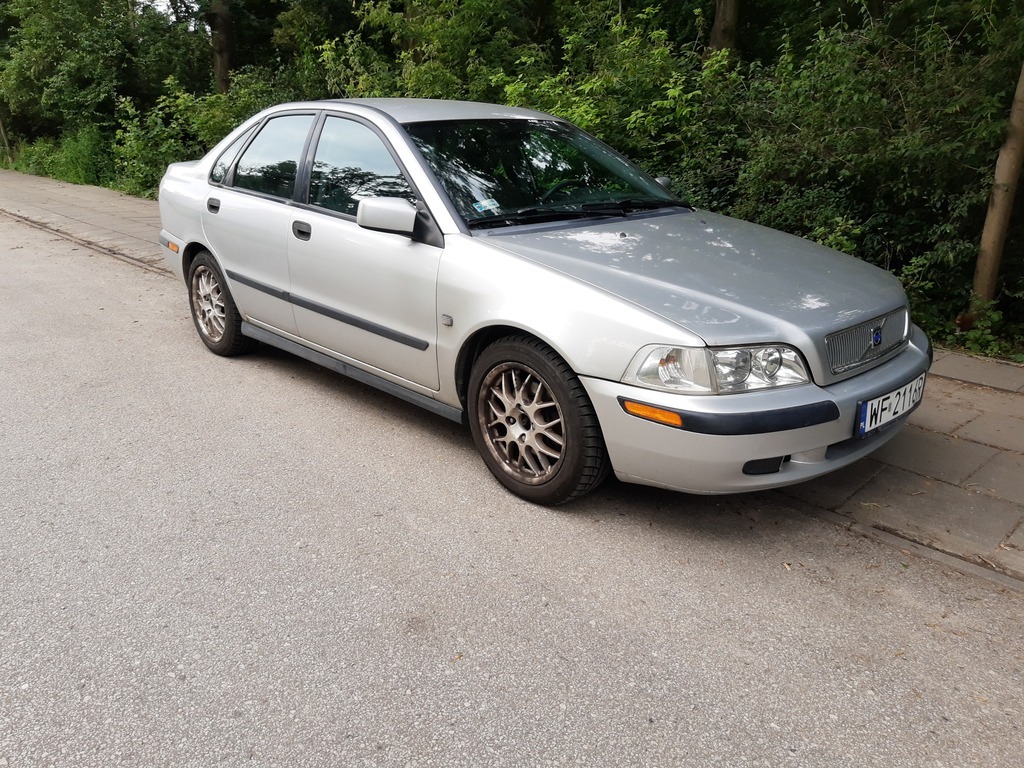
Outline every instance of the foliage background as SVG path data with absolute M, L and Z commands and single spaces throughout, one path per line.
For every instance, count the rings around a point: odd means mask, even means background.
M 966 307 L 992 175 L 1024 53 L 1024 0 L 821 0 L 816 4 L 791 0 L 742 0 L 735 48 L 712 51 L 708 42 L 716 5 L 713 0 L 665 0 L 660 4 L 622 0 L 219 0 L 10 0 L 0 7 L 0 123 L 8 140 L 2 156 L 9 167 L 81 183 L 106 184 L 134 194 L 153 195 L 166 163 L 200 156 L 240 121 L 267 105 L 292 99 L 355 96 L 409 96 L 484 100 L 534 107 L 568 118 L 619 148 L 649 171 L 675 179 L 679 194 L 704 207 L 797 233 L 890 269 L 904 280 L 917 318 L 939 343 L 1024 360 L 1024 195 L 1019 195 L 1004 258 L 1000 297 L 970 330 L 957 327 L 956 318 Z M 213 12 L 229 13 L 233 35 L 230 90 L 215 93 L 210 19 Z

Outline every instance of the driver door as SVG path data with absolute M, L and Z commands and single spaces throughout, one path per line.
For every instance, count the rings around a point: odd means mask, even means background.
M 382 137 L 369 125 L 353 119 L 328 115 L 317 138 L 307 207 L 295 212 L 288 252 L 293 307 L 299 335 L 307 342 L 380 375 L 436 391 L 439 387 L 436 351 L 436 280 L 442 249 L 414 241 L 404 236 L 366 230 L 356 224 L 355 215 L 360 200 L 372 197 L 403 197 L 412 201 L 416 195 Z

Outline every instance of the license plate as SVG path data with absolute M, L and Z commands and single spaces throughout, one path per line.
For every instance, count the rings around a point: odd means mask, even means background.
M 911 382 L 899 388 L 881 396 L 859 404 L 856 436 L 862 437 L 907 414 L 917 406 L 923 398 L 925 374 L 921 375 Z

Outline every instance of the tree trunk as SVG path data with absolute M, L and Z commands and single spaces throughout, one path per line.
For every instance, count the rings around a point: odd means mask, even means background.
M 739 10 L 740 0 L 716 0 L 715 16 L 711 33 L 709 46 L 711 50 L 729 49 L 733 50 L 737 49 Z
M 226 93 L 230 86 L 230 75 L 234 42 L 230 4 L 230 0 L 212 0 L 209 11 L 206 15 L 206 21 L 210 28 L 216 91 L 220 93 Z
M 973 285 L 973 309 L 978 309 L 981 304 L 995 299 L 1000 266 L 1017 188 L 1024 160 L 1024 66 L 1022 66 L 1011 108 L 1009 126 L 997 159 L 994 182 L 990 194 L 988 210 L 982 234 Z
M 0 118 L 0 139 L 2 139 L 3 147 L 4 147 L 6 160 L 8 164 L 13 163 L 13 157 L 11 149 L 3 123 L 2 118 Z

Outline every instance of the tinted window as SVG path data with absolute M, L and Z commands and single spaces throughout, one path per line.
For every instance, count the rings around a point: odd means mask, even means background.
M 234 186 L 284 198 L 292 198 L 298 165 L 309 129 L 314 119 L 313 115 L 288 115 L 269 120 L 243 154 L 238 163 L 234 180 Z
M 252 133 L 250 129 L 229 145 L 229 146 L 221 155 L 217 161 L 210 175 L 210 180 L 218 184 L 223 181 L 231 164 L 237 156 L 241 148 Z
M 325 122 L 317 147 L 312 171 L 309 203 L 346 214 L 355 215 L 360 199 L 375 197 L 400 197 L 411 201 L 415 199 L 414 192 L 382 140 L 371 129 L 357 122 L 340 118 L 329 117 Z

